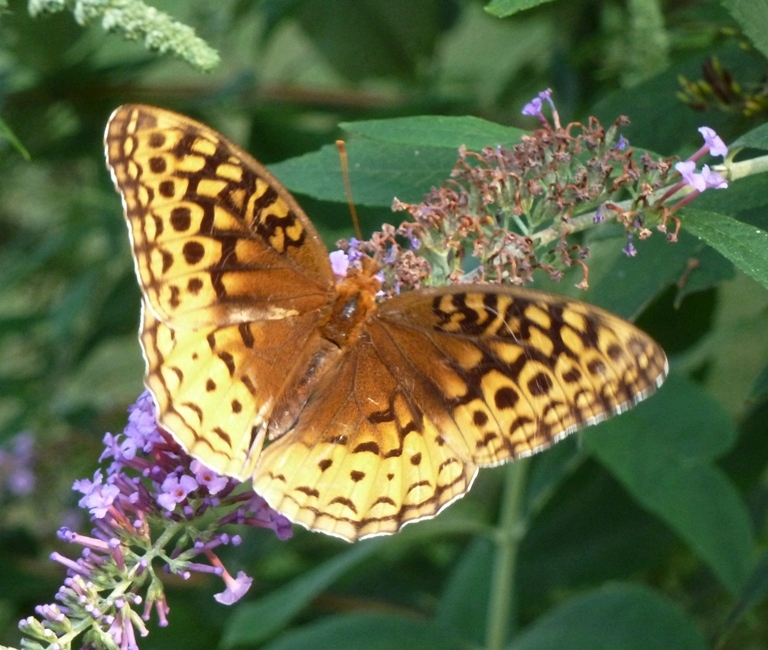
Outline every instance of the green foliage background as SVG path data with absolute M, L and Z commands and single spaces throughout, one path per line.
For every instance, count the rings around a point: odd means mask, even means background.
M 166 0 L 158 7 L 192 27 L 220 55 L 220 64 L 204 75 L 182 60 L 153 53 L 98 26 L 79 26 L 69 11 L 32 17 L 23 2 L 10 0 L 0 19 L 0 437 L 0 443 L 25 429 L 37 436 L 37 487 L 30 499 L 0 495 L 0 643 L 18 644 L 17 620 L 51 599 L 64 573 L 46 557 L 61 545 L 54 533 L 63 522 L 78 521 L 71 481 L 94 472 L 104 431 L 123 429 L 125 408 L 142 390 L 143 364 L 136 338 L 139 299 L 121 209 L 103 163 L 102 132 L 110 111 L 125 101 L 155 104 L 190 114 L 232 137 L 269 166 L 299 198 L 328 244 L 351 233 L 336 153 L 328 146 L 340 135 L 349 141 L 352 186 L 367 231 L 398 220 L 388 209 L 394 196 L 412 202 L 448 176 L 459 144 L 479 147 L 519 135 L 500 126 L 533 127 L 518 111 L 538 91 L 551 86 L 565 122 L 597 115 L 607 124 L 623 113 L 633 122 L 624 132 L 634 146 L 685 157 L 701 144 L 696 127 L 707 124 L 754 156 L 768 149 L 763 131 L 768 15 L 764 1 L 562 0 L 551 1 L 385 0 Z M 256 577 L 250 596 L 229 610 L 212 601 L 218 580 L 169 581 L 170 626 L 153 630 L 141 648 L 466 648 L 755 649 L 768 647 L 768 399 L 768 187 L 765 174 L 752 173 L 722 192 L 706 192 L 684 215 L 680 243 L 668 245 L 659 234 L 639 244 L 637 258 L 622 256 L 623 232 L 607 225 L 583 235 L 591 248 L 590 290 L 579 296 L 639 322 L 669 353 L 672 375 L 658 395 L 624 416 L 589 430 L 526 462 L 483 471 L 469 495 L 432 521 L 416 524 L 394 537 L 349 544 L 300 530 L 286 543 L 254 533 L 226 561 Z M 752 105 L 726 94 L 697 111 L 680 100 L 680 75 L 695 81 L 712 56 L 736 78 Z M 540 282 L 547 289 L 576 295 L 571 277 L 556 285 Z M 439 116 L 477 116 L 498 124 L 419 117 Z M 185 40 L 195 61 L 212 61 Z M 35 11 L 56 3 L 30 2 Z

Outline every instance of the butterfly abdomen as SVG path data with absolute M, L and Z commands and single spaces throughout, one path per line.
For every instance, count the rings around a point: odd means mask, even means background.
M 376 309 L 375 292 L 378 288 L 378 281 L 373 281 L 370 277 L 362 276 L 343 280 L 337 286 L 336 296 L 316 330 L 297 354 L 292 371 L 287 377 L 270 416 L 268 439 L 275 439 L 293 427 L 311 395 L 315 394 L 320 383 L 327 381 L 329 372 L 339 367 L 340 358 L 350 350 L 364 333 L 366 323 Z

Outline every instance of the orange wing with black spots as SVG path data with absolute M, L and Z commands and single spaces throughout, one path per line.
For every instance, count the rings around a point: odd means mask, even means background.
M 388 301 L 367 321 L 365 334 L 301 412 L 294 429 L 268 447 L 257 467 L 254 486 L 272 505 L 295 521 L 349 539 L 397 531 L 407 522 L 432 517 L 470 488 L 478 467 L 498 464 L 543 450 L 577 429 L 622 412 L 652 393 L 667 375 L 666 356 L 657 344 L 633 325 L 601 309 L 550 294 L 498 286 L 469 286 L 415 291 Z

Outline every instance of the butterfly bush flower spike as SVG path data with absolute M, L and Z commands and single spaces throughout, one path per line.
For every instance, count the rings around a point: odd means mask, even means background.
M 696 172 L 696 159 L 706 154 L 725 157 L 729 151 L 721 139 L 710 127 L 699 128 L 705 143 L 688 161 L 676 164 L 673 158 L 654 159 L 648 152 L 638 156 L 620 129 L 629 123 L 622 115 L 606 128 L 595 118 L 562 126 L 549 89 L 526 103 L 522 113 L 537 118 L 542 125 L 510 148 L 500 145 L 473 152 L 462 146 L 450 179 L 439 188 L 433 188 L 419 205 L 393 200 L 392 210 L 408 212 L 410 219 L 396 227 L 386 224 L 366 242 L 340 240 L 339 249 L 362 251 L 380 261 L 384 280 L 381 295 L 391 297 L 404 290 L 437 285 L 475 282 L 525 284 L 532 281 L 534 271 L 541 270 L 557 282 L 571 266 L 583 270 L 578 288 L 588 288 L 588 247 L 567 241 L 569 236 L 607 221 L 622 225 L 627 239 L 623 252 L 632 258 L 639 253 L 633 241 L 650 238 L 654 228 L 666 233 L 668 241 L 675 242 L 681 223 L 674 213 L 706 189 L 727 187 L 727 181 L 707 166 Z M 688 184 L 694 191 L 672 206 L 665 203 Z M 552 115 L 552 123 L 542 114 L 547 103 Z M 667 233 L 667 221 L 675 222 L 675 230 Z M 402 248 L 400 237 L 408 241 L 408 248 Z M 676 181 L 676 171 L 683 179 Z
M 216 575 L 224 581 L 225 590 L 214 597 L 223 604 L 233 604 L 247 592 L 253 580 L 240 571 L 234 579 L 215 553 L 216 547 L 239 544 L 242 537 L 223 531 L 226 524 L 272 529 L 280 540 L 291 537 L 290 522 L 272 510 L 254 492 L 241 489 L 235 480 L 223 477 L 201 463 L 188 457 L 172 438 L 157 426 L 152 398 L 146 391 L 129 410 L 129 421 L 122 434 L 105 434 L 102 461 L 112 461 L 106 470 L 98 469 L 91 479 L 77 480 L 72 488 L 82 495 L 79 505 L 91 512 L 92 533 L 83 535 L 64 526 L 58 533 L 61 541 L 81 547 L 80 557 L 75 560 L 57 551 L 50 558 L 67 569 L 67 577 L 55 597 L 57 603 L 36 608 L 36 616 L 20 621 L 20 629 L 28 638 L 21 643 L 24 648 L 72 648 L 76 638 L 83 647 L 136 648 L 136 639 L 148 634 L 146 623 L 154 610 L 160 625 L 168 625 L 169 608 L 157 568 L 187 578 L 194 572 Z M 199 555 L 207 562 L 195 561 Z

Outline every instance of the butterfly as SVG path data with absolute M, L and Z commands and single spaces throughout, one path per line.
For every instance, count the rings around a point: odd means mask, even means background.
M 305 527 L 349 540 L 396 532 L 407 523 L 432 517 L 469 490 L 479 467 L 496 465 L 541 451 L 572 432 L 623 411 L 651 394 L 667 376 L 667 360 L 660 346 L 632 324 L 596 307 L 557 295 L 508 286 L 474 284 L 415 290 L 378 303 L 375 265 L 368 264 L 339 280 L 334 276 L 326 247 L 298 203 L 276 178 L 246 152 L 211 128 L 166 109 L 130 104 L 113 111 L 105 135 L 107 164 L 123 203 L 142 300 L 140 339 L 146 363 L 145 382 L 156 402 L 159 423 L 193 457 L 223 475 L 250 481 L 272 508 Z

